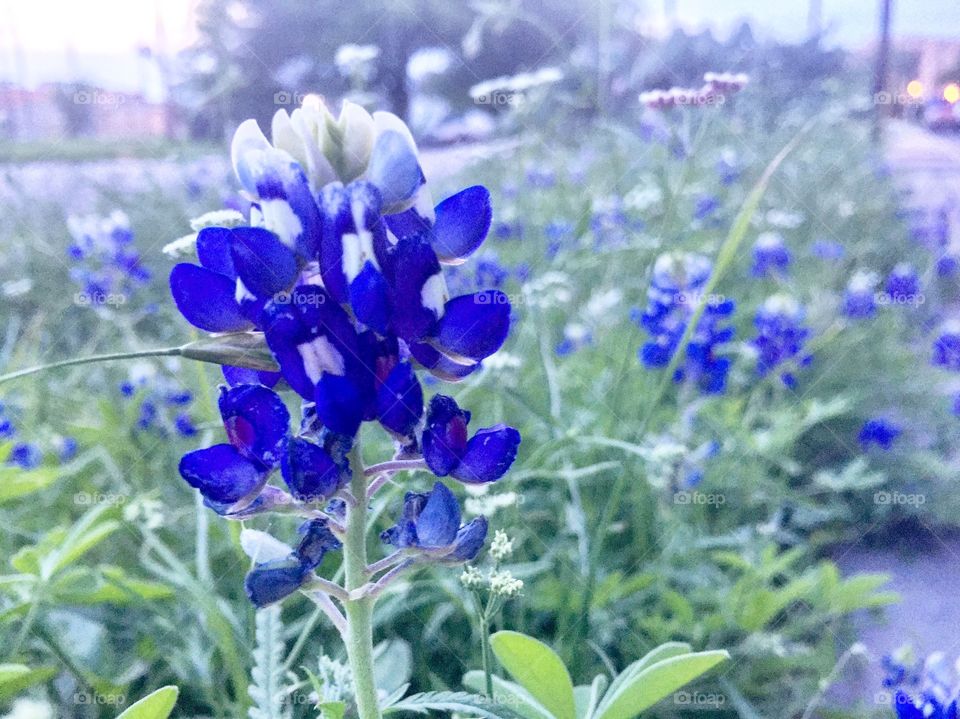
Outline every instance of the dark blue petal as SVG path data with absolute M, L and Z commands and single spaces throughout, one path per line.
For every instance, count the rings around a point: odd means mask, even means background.
M 285 151 L 267 150 L 260 157 L 260 161 L 251 164 L 253 180 L 260 201 L 259 205 L 264 221 L 264 227 L 280 236 L 281 241 L 290 248 L 295 250 L 302 260 L 309 261 L 315 257 L 318 251 L 322 228 L 320 211 L 309 187 L 308 180 L 299 165 Z M 296 220 L 291 224 L 289 216 L 291 211 Z
M 341 548 L 341 543 L 329 528 L 326 519 L 313 519 L 304 523 L 298 530 L 302 537 L 295 554 L 307 569 L 315 569 L 322 561 L 325 554 L 329 551 L 333 551 Z
M 481 367 L 480 363 L 472 363 L 467 365 L 456 362 L 445 356 L 432 346 L 421 343 L 410 343 L 408 346 L 412 357 L 433 375 L 444 381 L 451 382 L 457 382 L 468 376 Z
M 243 315 L 235 299 L 235 281 L 225 275 L 189 263 L 180 263 L 173 268 L 170 275 L 170 287 L 173 298 L 181 314 L 193 325 L 203 330 L 211 332 L 222 332 L 243 331 L 251 328 L 252 324 L 248 318 Z
M 291 501 L 291 496 L 281 489 L 270 485 L 265 485 L 262 490 L 253 501 L 240 508 L 235 508 L 235 502 L 217 502 L 205 497 L 204 504 L 221 516 L 233 520 L 245 520 L 289 505 Z
M 343 268 L 343 234 L 351 230 L 353 222 L 348 194 L 341 183 L 330 183 L 323 188 L 320 199 L 323 210 L 323 230 L 319 255 L 320 271 L 324 286 L 334 299 L 341 304 L 348 302 L 348 284 Z
M 270 389 L 261 385 L 247 384 L 229 388 L 222 387 L 219 399 L 219 408 L 228 437 L 232 445 L 245 456 L 260 463 L 266 468 L 276 467 L 279 462 L 284 443 L 289 431 L 289 412 L 280 397 Z
M 431 238 L 431 243 L 441 261 L 452 263 L 461 262 L 478 248 L 486 237 L 490 227 L 492 216 L 489 191 L 483 186 L 474 186 L 465 189 L 441 202 L 436 208 L 436 217 Z
M 350 304 L 358 321 L 382 334 L 386 335 L 391 313 L 389 287 L 386 280 L 371 262 L 366 262 L 364 267 L 350 285 L 349 292 Z
M 410 363 L 400 363 L 393 369 L 380 386 L 377 393 L 377 417 L 383 426 L 397 435 L 409 436 L 419 421 L 423 413 L 423 396 L 420 384 Z
M 444 558 L 447 561 L 466 562 L 475 558 L 483 546 L 488 530 L 488 523 L 485 517 L 480 516 L 475 518 L 465 526 L 459 529 L 455 541 L 455 549 L 451 554 Z
M 422 450 L 424 459 L 433 473 L 438 476 L 446 476 L 456 468 L 467 448 L 467 427 L 470 417 L 469 412 L 463 411 L 451 397 L 437 394 L 431 399 L 422 436 Z
M 437 320 L 437 308 L 424 306 L 424 286 L 428 281 L 439 282 L 430 279 L 438 275 L 442 280 L 441 268 L 435 252 L 427 242 L 418 238 L 407 238 L 398 242 L 394 254 L 394 267 L 393 298 L 394 310 L 393 327 L 396 334 L 407 341 L 418 341 L 431 334 Z
M 343 468 L 337 465 L 324 448 L 302 438 L 293 437 L 289 441 L 281 459 L 281 470 L 283 478 L 295 498 L 305 502 L 319 502 L 328 499 L 339 489 L 343 475 Z
M 278 383 L 282 375 L 278 372 L 274 372 L 255 370 L 247 368 L 224 365 L 220 368 L 228 385 L 233 386 L 244 384 L 261 384 L 268 387 L 273 387 Z
M 503 344 L 508 334 L 510 325 L 510 304 L 506 295 L 495 289 L 468 295 L 459 296 L 446 303 L 444 314 L 437 326 L 436 339 L 442 351 L 475 360 L 481 360 L 497 351 Z
M 460 510 L 457 500 L 451 491 L 442 482 L 436 482 L 416 520 L 416 528 L 419 546 L 426 548 L 444 547 L 450 544 L 455 540 L 460 523 Z
M 414 207 L 403 212 L 385 216 L 384 220 L 388 228 L 394 235 L 399 240 L 424 236 L 431 229 L 432 221 L 425 217 Z
M 205 268 L 227 276 L 233 279 L 237 276 L 234 268 L 230 250 L 232 233 L 231 229 L 220 227 L 210 227 L 201 230 L 198 234 L 196 244 L 197 255 L 201 265 Z
M 385 131 L 379 135 L 371 153 L 366 175 L 379 191 L 384 205 L 391 206 L 411 198 L 421 183 L 422 173 L 415 153 L 405 137 L 395 131 Z
M 256 607 L 261 608 L 281 600 L 298 590 L 305 580 L 310 569 L 295 558 L 291 558 L 256 564 L 246 576 L 244 585 L 247 596 Z
M 363 419 L 365 403 L 365 394 L 362 388 L 350 377 L 324 373 L 316 387 L 316 408 L 318 417 L 323 424 L 333 432 L 351 437 L 356 434 Z
M 262 482 L 263 474 L 256 464 L 242 455 L 236 448 L 228 444 L 219 444 L 208 448 L 194 451 L 182 456 L 179 465 L 179 472 L 189 485 L 199 490 L 204 497 L 214 502 L 232 504 L 251 494 Z
M 515 459 L 521 439 L 519 432 L 514 428 L 501 424 L 479 430 L 469 440 L 460 463 L 450 474 L 464 483 L 483 483 L 496 481 L 502 477 L 510 467 Z
M 260 298 L 270 298 L 290 288 L 298 276 L 298 263 L 293 251 L 286 247 L 274 233 L 262 228 L 248 227 L 238 227 L 233 230 L 231 249 L 232 259 L 237 275 L 248 291 Z
M 896 712 L 898 719 L 924 719 L 924 712 L 914 704 L 913 700 L 903 690 L 899 690 L 894 694 L 893 705 Z

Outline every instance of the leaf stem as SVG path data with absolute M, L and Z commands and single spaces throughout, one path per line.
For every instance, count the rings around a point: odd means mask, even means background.
M 180 356 L 182 352 L 182 347 L 166 347 L 139 351 L 103 354 L 65 360 L 43 365 L 39 365 L 0 375 L 0 384 L 23 377 L 50 370 L 73 366 L 112 361 L 152 357 Z

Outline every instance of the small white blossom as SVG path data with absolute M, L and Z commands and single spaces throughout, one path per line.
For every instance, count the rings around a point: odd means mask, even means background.
M 498 562 L 503 560 L 511 555 L 513 551 L 513 542 L 503 530 L 496 530 L 494 538 L 491 544 L 490 552 L 492 557 Z
M 468 589 L 473 589 L 478 588 L 484 585 L 486 580 L 481 572 L 475 567 L 469 566 L 464 569 L 460 577 L 460 580 L 464 587 Z
M 489 580 L 491 593 L 505 597 L 512 597 L 518 595 L 522 589 L 524 585 L 523 581 L 514 577 L 508 570 L 499 570 L 501 571 L 492 572 Z

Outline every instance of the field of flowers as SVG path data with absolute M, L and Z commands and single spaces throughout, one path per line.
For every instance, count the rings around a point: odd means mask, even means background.
M 521 107 L 511 148 L 424 186 L 404 129 L 381 117 L 361 163 L 351 142 L 367 128 L 365 112 L 346 111 L 320 152 L 301 154 L 294 125 L 274 121 L 271 147 L 246 123 L 228 151 L 171 159 L 7 166 L 1 170 L 0 341 L 0 556 L 0 704 L 47 703 L 57 717 L 112 717 L 165 684 L 179 688 L 174 717 L 335 718 L 432 711 L 505 719 L 630 719 L 634 717 L 882 717 L 920 712 L 906 696 L 924 681 L 906 657 L 884 657 L 887 681 L 842 704 L 830 693 L 849 663 L 864 660 L 850 616 L 897 602 L 884 574 L 842 573 L 833 559 L 862 542 L 876 544 L 955 525 L 960 503 L 955 486 L 960 327 L 954 325 L 960 260 L 946 212 L 917 212 L 896 186 L 848 100 L 771 119 L 749 87 L 725 102 L 676 107 L 659 95 L 629 121 L 577 126 L 577 119 Z M 11 376 L 24 368 L 110 353 L 142 354 Z M 126 717 L 168 716 L 173 691 L 156 695 Z

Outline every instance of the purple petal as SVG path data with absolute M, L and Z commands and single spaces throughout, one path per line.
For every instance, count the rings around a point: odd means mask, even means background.
M 256 607 L 261 608 L 281 600 L 297 591 L 304 582 L 310 569 L 296 558 L 291 557 L 255 565 L 246 576 L 244 585 L 247 596 Z
M 237 276 L 234 268 L 230 250 L 232 233 L 231 229 L 220 227 L 209 227 L 201 230 L 198 234 L 196 244 L 197 255 L 201 265 L 205 268 L 227 276 L 233 279 Z
M 400 240 L 422 237 L 431 229 L 432 223 L 430 219 L 424 216 L 414 207 L 400 213 L 385 216 L 384 221 L 391 232 Z
M 459 530 L 456 537 L 454 551 L 444 559 L 448 561 L 454 561 L 461 562 L 470 561 L 475 558 L 483 546 L 488 530 L 488 523 L 485 517 L 481 516 L 475 518 Z
M 231 249 L 232 260 L 238 276 L 248 290 L 259 298 L 269 298 L 290 288 L 296 279 L 299 271 L 297 260 L 293 252 L 281 242 L 274 233 L 262 228 L 248 227 L 240 227 L 233 230 Z
M 455 540 L 460 523 L 460 510 L 457 500 L 451 491 L 442 482 L 436 482 L 422 510 L 416 520 L 416 528 L 419 546 L 427 548 L 447 546 Z
M 432 333 L 437 320 L 437 312 L 435 308 L 424 306 L 424 285 L 433 277 L 441 274 L 441 267 L 434 251 L 426 241 L 416 238 L 408 238 L 399 242 L 395 248 L 394 265 L 393 300 L 394 310 L 393 327 L 396 334 L 408 341 L 419 341 Z
M 391 312 L 390 307 L 389 287 L 384 277 L 374 266 L 371 262 L 366 262 L 364 267 L 350 285 L 349 292 L 350 304 L 358 321 L 382 334 L 386 334 Z
M 260 463 L 266 468 L 276 467 L 279 462 L 285 440 L 289 432 L 289 412 L 278 394 L 263 386 L 249 384 L 228 388 L 221 388 L 219 407 L 228 437 L 232 445 L 245 456 Z
M 467 188 L 456 194 L 443 200 L 436 208 L 436 217 L 431 238 L 431 243 L 441 261 L 450 264 L 458 264 L 463 261 L 479 247 L 487 236 L 492 218 L 492 211 L 489 192 L 485 187 L 479 185 Z
M 234 447 L 228 444 L 219 444 L 208 448 L 194 451 L 182 456 L 179 465 L 179 472 L 189 485 L 199 490 L 204 497 L 213 502 L 228 504 L 232 504 L 251 494 L 262 481 L 263 475 L 258 466 L 244 456 Z
M 235 281 L 225 275 L 188 263 L 180 263 L 173 268 L 170 275 L 170 287 L 173 298 L 181 314 L 193 325 L 203 330 L 211 332 L 222 332 L 243 331 L 251 328 L 252 324 L 248 318 L 244 316 L 234 298 L 235 290 Z
M 281 470 L 283 478 L 294 497 L 303 502 L 320 502 L 330 498 L 340 486 L 343 473 L 342 468 L 336 464 L 324 448 L 302 438 L 292 437 L 289 442 L 281 460 Z
M 514 462 L 521 439 L 519 432 L 514 428 L 501 424 L 479 430 L 470 439 L 459 464 L 450 474 L 455 478 L 468 484 L 493 482 L 501 478 Z
M 352 437 L 356 434 L 362 421 L 366 402 L 365 392 L 352 378 L 324 373 L 316 387 L 316 407 L 317 415 L 325 427 L 336 433 Z
M 508 335 L 510 324 L 510 303 L 505 294 L 494 289 L 469 295 L 458 296 L 445 304 L 445 312 L 438 324 L 436 338 L 441 350 L 445 352 L 479 361 L 491 355 L 501 347 Z
M 470 418 L 470 413 L 459 408 L 455 400 L 447 396 L 438 394 L 431 399 L 422 436 L 422 451 L 424 459 L 433 473 L 438 476 L 447 476 L 458 466 L 467 447 L 467 428 Z

